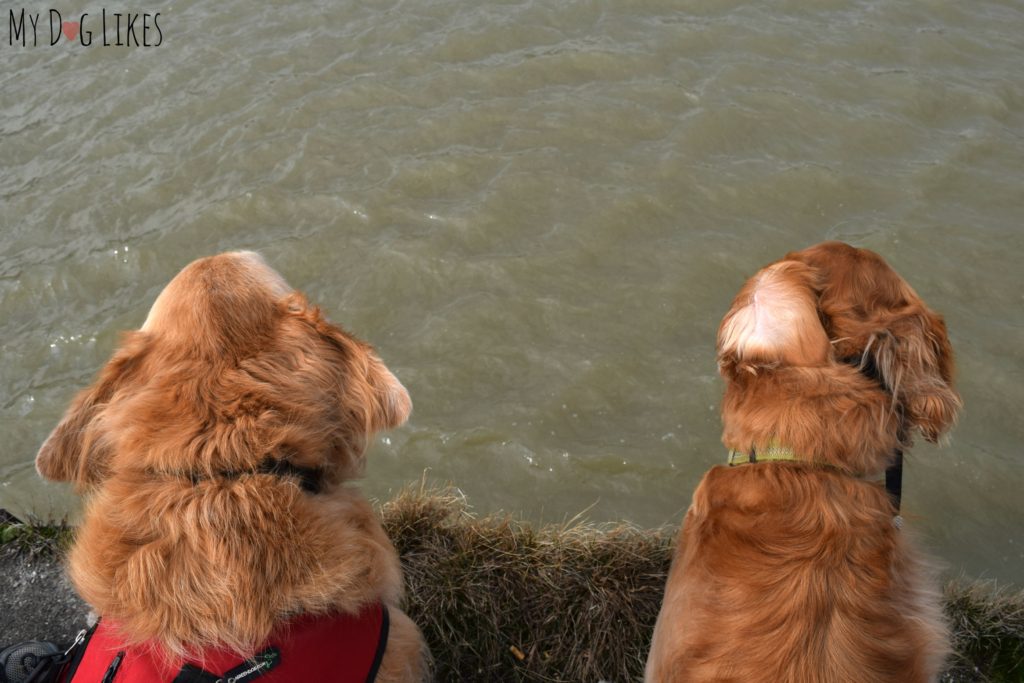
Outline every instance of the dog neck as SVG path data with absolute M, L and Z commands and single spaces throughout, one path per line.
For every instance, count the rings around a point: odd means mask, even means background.
M 783 367 L 761 370 L 755 374 L 728 376 L 722 404 L 723 442 L 727 448 L 743 451 L 754 445 L 759 454 L 768 450 L 774 442 L 792 449 L 802 461 L 827 463 L 858 477 L 881 474 L 890 463 L 892 453 L 900 444 L 899 434 L 901 418 L 892 406 L 892 397 L 875 382 L 860 374 L 856 368 L 836 363 L 829 363 L 820 367 Z
M 752 445 L 748 451 L 730 449 L 727 458 L 727 465 L 731 467 L 766 462 L 787 462 L 800 463 L 847 474 L 844 470 L 830 463 L 807 459 L 799 456 L 794 449 L 782 445 L 776 441 L 772 441 L 767 447 L 759 451 Z M 901 448 L 897 448 L 893 456 L 893 463 L 886 469 L 884 484 L 886 490 L 889 495 L 898 519 L 901 506 L 902 488 L 903 452 Z

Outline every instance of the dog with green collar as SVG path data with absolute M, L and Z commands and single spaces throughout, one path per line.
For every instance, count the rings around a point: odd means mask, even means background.
M 698 683 L 716 681 L 828 683 L 923 683 L 936 680 L 949 650 L 948 627 L 942 614 L 936 573 L 898 522 L 898 500 L 878 481 L 899 464 L 915 430 L 933 441 L 953 424 L 961 403 L 952 386 L 952 353 L 943 322 L 877 254 L 832 241 L 788 256 L 758 271 L 743 287 L 720 325 L 717 345 L 719 371 L 725 381 L 722 441 L 729 450 L 727 464 L 713 467 L 698 485 L 678 539 L 644 674 L 647 683 Z

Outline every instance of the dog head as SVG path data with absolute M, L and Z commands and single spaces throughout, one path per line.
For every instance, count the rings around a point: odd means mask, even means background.
M 251 471 L 269 458 L 300 467 L 321 469 L 332 482 L 359 475 L 366 441 L 373 432 L 403 424 L 412 409 L 408 393 L 370 347 L 329 322 L 255 252 L 231 252 L 197 260 L 182 270 L 161 292 L 140 329 L 125 334 L 119 347 L 91 386 L 81 392 L 36 455 L 36 467 L 43 477 L 73 482 L 80 491 L 99 485 L 114 471 L 129 469 L 213 476 L 222 471 Z
M 744 284 L 719 327 L 717 347 L 719 371 L 727 383 L 722 405 L 723 443 L 732 450 L 763 453 L 777 445 L 791 449 L 797 458 L 831 465 L 859 475 L 884 470 L 899 443 L 899 422 L 886 389 L 851 366 L 837 362 L 831 342 L 819 316 L 819 294 L 823 285 L 819 271 L 800 261 L 784 259 L 760 270 Z
M 953 354 L 943 318 L 931 310 L 908 284 L 877 253 L 832 241 L 788 254 L 785 258 L 809 265 L 820 275 L 819 308 L 821 319 L 838 359 L 855 365 L 884 384 L 904 416 L 908 446 L 911 429 L 917 428 L 928 441 L 936 442 L 956 421 L 962 402 L 953 385 L 954 365 Z
M 944 323 L 876 253 L 832 241 L 790 255 L 760 270 L 742 288 L 722 322 L 718 334 L 718 366 L 727 383 L 722 409 L 725 445 L 738 450 L 764 449 L 780 441 L 804 457 L 860 473 L 875 472 L 885 467 L 897 447 L 910 445 L 909 430 L 916 428 L 933 441 L 954 422 L 961 403 L 952 386 L 953 358 Z

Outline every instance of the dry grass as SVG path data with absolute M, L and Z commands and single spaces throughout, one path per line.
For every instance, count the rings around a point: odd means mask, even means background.
M 434 655 L 437 681 L 635 681 L 640 680 L 668 569 L 673 531 L 642 530 L 623 525 L 570 524 L 536 528 L 506 517 L 478 518 L 468 513 L 464 499 L 449 492 L 405 491 L 382 507 L 383 524 L 401 554 L 407 579 L 407 611 L 422 628 Z M 1024 683 L 1024 593 L 997 589 L 994 584 L 957 581 L 946 586 L 946 610 L 954 626 L 957 657 L 943 680 L 952 683 Z M 66 528 L 0 523 L 0 543 L 6 550 L 61 555 L 69 535 Z
M 648 531 L 626 526 L 575 524 L 537 529 L 504 517 L 476 518 L 467 512 L 464 500 L 447 492 L 405 492 L 383 506 L 384 525 L 402 556 L 408 588 L 407 610 L 424 631 L 434 656 L 438 681 L 640 681 L 670 562 L 673 530 Z M 1005 683 L 1024 681 L 1024 594 L 996 590 L 992 584 L 953 582 L 946 587 L 946 611 L 954 625 L 957 656 L 943 680 L 948 682 Z
M 476 519 L 466 513 L 463 501 L 451 495 L 404 494 L 383 506 L 384 525 L 401 554 L 405 570 L 410 616 L 422 627 L 434 655 L 438 680 L 521 681 L 622 681 L 635 679 L 642 670 L 648 642 L 662 596 L 671 538 L 622 525 L 601 527 L 580 524 L 536 529 L 507 518 Z
M 1024 592 L 999 589 L 995 584 L 961 580 L 949 583 L 946 588 L 946 611 L 954 628 L 954 642 L 957 658 L 949 672 L 949 681 L 982 681 L 996 683 L 1019 683 L 1024 680 Z

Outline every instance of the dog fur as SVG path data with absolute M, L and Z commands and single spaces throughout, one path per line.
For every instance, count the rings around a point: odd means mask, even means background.
M 647 683 L 699 682 L 844 683 L 914 683 L 936 680 L 950 647 L 934 571 L 913 547 L 906 531 L 894 526 L 892 501 L 877 480 L 899 448 L 909 446 L 912 429 L 934 441 L 954 423 L 961 401 L 952 386 L 953 358 L 944 323 L 876 253 L 831 241 L 792 254 L 760 271 L 744 285 L 718 329 L 718 365 L 726 384 L 722 408 L 723 442 L 728 449 L 765 451 L 774 443 L 789 447 L 803 462 L 768 462 L 710 469 L 698 486 L 680 532 L 646 667 Z
M 140 330 L 128 332 L 92 386 L 81 392 L 37 454 L 37 470 L 46 478 L 71 482 L 87 497 L 84 517 L 69 556 L 69 573 L 79 593 L 100 615 L 118 625 L 127 644 L 152 644 L 172 658 L 193 656 L 210 647 L 227 647 L 246 657 L 265 641 L 274 627 L 301 613 L 357 612 L 368 603 L 382 601 L 390 612 L 391 627 L 378 681 L 421 681 L 427 674 L 427 651 L 419 630 L 398 607 L 404 592 L 398 556 L 369 504 L 356 489 L 342 485 L 361 474 L 369 435 L 404 423 L 412 409 L 407 391 L 368 345 L 331 324 L 254 252 L 234 252 L 197 260 L 181 271 L 160 294 Z M 297 478 L 258 471 L 267 457 L 323 471 L 324 489 L 315 495 L 301 490 Z

